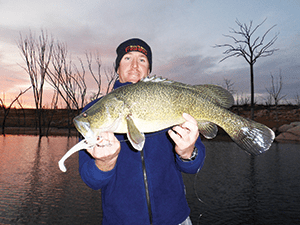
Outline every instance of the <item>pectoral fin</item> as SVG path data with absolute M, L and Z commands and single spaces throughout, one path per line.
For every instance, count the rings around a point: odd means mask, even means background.
M 130 142 L 134 148 L 140 151 L 141 151 L 144 145 L 145 141 L 145 137 L 143 133 L 141 133 L 135 125 L 133 120 L 129 114 L 126 118 L 127 124 L 127 130 L 128 128 L 127 136 Z
M 212 138 L 216 137 L 218 130 L 217 125 L 211 122 L 207 121 L 197 121 L 198 123 L 198 127 L 199 131 L 204 137 L 208 139 L 212 139 Z

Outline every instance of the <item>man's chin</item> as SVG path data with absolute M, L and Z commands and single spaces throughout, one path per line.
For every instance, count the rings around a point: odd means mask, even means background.
M 127 82 L 136 83 L 139 81 L 140 81 L 140 79 L 132 79 L 134 80 L 130 80 Z
M 129 78 L 128 81 L 129 82 L 136 83 L 141 80 L 141 77 L 139 76 L 133 76 Z

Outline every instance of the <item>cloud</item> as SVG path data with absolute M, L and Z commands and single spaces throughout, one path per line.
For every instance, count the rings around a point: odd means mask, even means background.
M 215 59 L 208 57 L 205 58 L 199 55 L 195 55 L 197 56 L 188 56 L 177 58 L 176 58 L 172 60 L 166 64 L 161 66 L 156 70 L 153 72 L 155 73 L 159 76 L 161 76 L 165 77 L 186 83 L 192 84 L 196 82 L 201 82 L 201 80 L 206 74 L 206 70 L 213 67 Z
M 224 83 L 224 79 L 230 80 L 234 85 L 234 89 L 240 94 L 250 95 L 250 68 L 248 63 L 243 59 L 232 58 L 220 63 L 218 62 L 220 57 L 210 57 L 202 55 L 188 55 L 182 57 L 174 58 L 166 63 L 156 68 L 154 66 L 154 74 L 182 82 L 192 84 L 211 83 L 221 85 Z M 279 77 L 280 70 L 283 78 L 283 82 L 282 95 L 287 95 L 287 99 L 292 99 L 296 95 L 300 85 L 299 75 L 300 65 L 299 57 L 300 47 L 295 41 L 293 45 L 287 46 L 279 51 L 275 52 L 274 55 L 264 58 L 259 58 L 254 67 L 254 85 L 256 96 L 259 97 L 258 101 L 263 101 L 261 96 L 266 96 L 266 88 L 272 87 L 270 73 L 276 78 Z
M 30 85 L 29 77 L 20 73 L 14 72 L 16 73 L 11 73 L 13 72 L 4 68 L 0 68 L 0 73 L 1 79 L 0 86 L 1 92 L 6 93 L 16 93 L 17 90 L 17 92 L 24 86 L 29 87 Z
M 2 17 L 0 28 L 1 37 L 0 44 L 0 71 L 1 79 L 12 76 L 13 82 L 10 86 L 26 83 L 28 76 L 17 63 L 24 65 L 17 46 L 19 34 L 26 35 L 31 30 L 37 37 L 42 29 L 59 41 L 67 44 L 68 51 L 73 62 L 77 63 L 78 57 L 85 61 L 85 52 L 100 53 L 103 68 L 111 68 L 116 56 L 115 50 L 119 43 L 129 38 L 140 37 L 150 44 L 153 51 L 153 73 L 190 84 L 209 83 L 221 84 L 225 78 L 234 81 L 237 92 L 250 93 L 250 84 L 249 65 L 241 58 L 232 58 L 220 63 L 223 49 L 210 47 L 218 43 L 222 44 L 228 41 L 222 34 L 228 34 L 230 27 L 235 26 L 235 19 L 239 18 L 241 22 L 246 23 L 253 19 L 256 25 L 268 16 L 268 19 L 262 28 L 262 32 L 274 24 L 279 25 L 273 30 L 282 32 L 274 46 L 281 49 L 272 56 L 259 60 L 255 66 L 255 92 L 264 94 L 266 86 L 270 83 L 270 73 L 277 75 L 280 68 L 282 72 L 284 85 L 283 90 L 288 93 L 295 93 L 298 88 L 300 41 L 298 9 L 300 5 L 295 3 L 291 4 L 281 3 L 268 4 L 255 0 L 255 4 L 237 3 L 231 0 L 219 3 L 189 0 L 143 1 L 132 0 L 124 1 L 113 0 L 109 1 L 99 0 L 101 1 L 92 0 L 87 3 L 79 0 L 27 1 L 0 1 L 0 13 Z M 0 86 L 8 90 L 6 80 Z

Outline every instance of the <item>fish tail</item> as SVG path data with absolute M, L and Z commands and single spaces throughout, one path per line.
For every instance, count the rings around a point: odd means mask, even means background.
M 238 129 L 234 129 L 232 133 L 228 133 L 231 137 L 233 141 L 234 141 L 243 149 L 247 152 L 253 155 L 257 155 L 262 153 L 268 150 L 270 147 L 275 137 L 274 133 L 271 129 L 264 125 L 254 121 L 245 119 L 243 118 L 244 123 L 243 121 L 242 126 L 241 125 Z

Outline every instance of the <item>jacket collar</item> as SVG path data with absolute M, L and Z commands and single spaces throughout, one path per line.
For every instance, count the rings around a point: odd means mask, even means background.
M 114 85 L 113 89 L 116 89 L 123 86 L 130 84 L 133 84 L 130 82 L 122 83 L 118 80 L 117 79 Z

